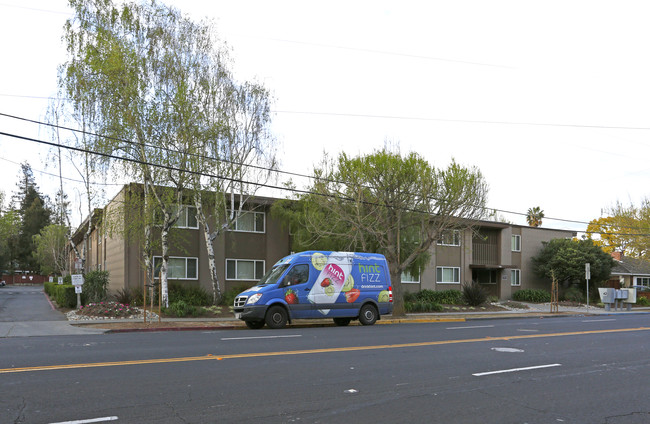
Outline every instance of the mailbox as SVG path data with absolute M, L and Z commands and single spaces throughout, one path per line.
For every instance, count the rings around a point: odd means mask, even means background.
M 601 301 L 605 304 L 615 303 L 616 297 L 616 290 L 613 288 L 604 288 L 600 287 L 602 288 L 598 288 Z
M 620 290 L 616 290 L 616 299 L 627 299 L 628 297 L 628 293 L 627 289 L 618 289 Z

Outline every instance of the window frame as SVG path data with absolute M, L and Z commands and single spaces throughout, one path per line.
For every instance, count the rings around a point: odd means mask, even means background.
M 438 266 L 436 269 L 436 284 L 460 284 L 460 267 Z M 440 281 L 440 279 L 444 278 L 444 270 L 452 270 L 454 280 L 457 274 L 458 277 L 458 281 Z
M 446 246 L 461 247 L 461 239 L 460 230 L 447 230 L 442 232 L 437 242 L 438 245 L 442 246 Z M 450 237 L 452 243 L 446 243 Z
M 225 280 L 232 281 L 260 281 L 265 274 L 266 270 L 265 260 L 255 259 L 228 258 L 227 258 L 225 260 Z M 253 262 L 253 279 L 247 278 L 238 278 L 238 262 Z M 235 278 L 229 278 L 228 263 L 234 261 L 235 265 Z M 261 275 L 258 275 L 257 270 L 257 266 L 258 262 L 262 264 L 262 268 Z
M 511 251 L 514 252 L 521 252 L 521 235 L 513 234 L 511 237 Z
M 421 272 L 416 281 L 413 279 L 409 280 L 404 278 L 407 277 L 413 278 L 413 276 L 409 273 L 407 271 L 403 271 L 401 275 L 401 283 L 408 284 L 420 284 L 421 280 Z
M 649 287 L 650 289 L 650 277 L 640 277 L 636 276 L 638 277 L 634 277 L 634 285 L 644 286 L 645 287 Z M 646 283 L 648 284 L 644 284 L 644 280 Z
M 241 211 L 234 211 L 236 216 L 230 229 L 230 231 L 238 232 L 253 233 L 262 234 L 266 233 L 266 211 L 255 211 L 243 210 Z M 247 230 L 238 228 L 239 219 L 246 214 L 253 214 L 253 222 L 254 230 Z M 258 224 L 258 220 L 256 218 L 257 214 L 262 214 L 262 225 L 263 227 L 261 231 L 257 228 Z M 233 210 L 228 210 L 227 213 L 229 214 L 233 212 Z
M 188 280 L 195 281 L 199 279 L 199 261 L 198 257 L 169 256 L 168 266 L 172 259 L 178 260 L 179 259 L 183 259 L 185 263 L 184 269 L 185 273 L 185 276 L 181 278 L 169 275 L 169 268 L 167 278 L 169 280 Z M 157 271 L 156 261 L 160 259 L 160 263 L 162 266 L 162 256 L 153 256 L 153 261 L 154 279 L 159 279 L 159 274 Z M 194 260 L 195 264 L 195 277 L 188 277 L 188 260 Z
M 519 269 L 511 269 L 510 278 L 511 282 L 511 286 L 518 287 L 522 286 L 521 285 L 521 270 Z
M 191 205 L 181 205 L 183 210 L 179 216 L 179 219 L 174 223 L 174 228 L 189 229 L 199 229 L 199 225 L 198 220 L 196 216 L 197 212 L 196 207 Z M 194 211 L 195 226 L 189 226 L 189 218 L 190 220 L 189 210 L 191 207 Z M 185 219 L 184 225 L 180 225 L 180 221 L 183 216 Z

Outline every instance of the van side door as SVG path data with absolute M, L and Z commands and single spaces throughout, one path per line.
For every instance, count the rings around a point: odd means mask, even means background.
M 281 288 L 292 318 L 294 319 L 307 318 L 311 316 L 311 305 L 307 297 L 311 288 L 310 279 L 310 266 L 307 264 L 296 264 L 287 271 L 282 280 L 279 286 Z

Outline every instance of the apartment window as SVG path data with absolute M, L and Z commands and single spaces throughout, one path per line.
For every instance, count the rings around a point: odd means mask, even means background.
M 650 277 L 636 277 L 635 280 L 635 285 L 650 287 Z
M 437 283 L 448 284 L 456 284 L 460 283 L 460 267 L 437 267 Z
M 519 269 L 512 269 L 511 272 L 511 286 L 519 286 L 521 285 L 520 274 L 521 274 Z
M 408 271 L 404 271 L 401 275 L 401 282 L 404 283 L 420 283 L 420 279 L 419 276 L 415 277 L 410 273 Z
M 265 261 L 261 260 L 235 259 L 226 259 L 226 279 L 231 280 L 259 280 L 263 277 L 265 269 Z
M 179 217 L 174 226 L 177 228 L 183 228 L 198 229 L 198 221 L 196 217 L 196 208 L 192 206 L 188 206 L 184 205 L 181 209 Z
M 168 261 L 168 266 L 167 279 L 183 279 L 194 280 L 198 279 L 198 258 L 188 257 L 170 257 Z M 155 278 L 159 278 L 162 264 L 162 257 L 154 257 L 154 266 Z
M 234 231 L 248 232 L 265 233 L 265 213 L 263 212 L 242 211 L 239 215 L 235 220 L 233 227 Z
M 453 246 L 460 246 L 460 230 L 447 230 L 449 231 L 444 231 L 438 241 L 438 245 Z
M 511 242 L 511 250 L 514 252 L 520 252 L 521 250 L 521 236 L 519 235 L 512 235 Z

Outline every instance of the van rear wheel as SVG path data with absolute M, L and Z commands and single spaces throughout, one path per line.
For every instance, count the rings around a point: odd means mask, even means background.
M 264 326 L 265 322 L 262 320 L 258 320 L 260 321 L 254 320 L 256 321 L 245 321 L 246 326 L 251 329 L 260 329 Z
M 278 305 L 274 305 L 269 308 L 267 312 L 265 317 L 265 321 L 269 328 L 275 329 L 279 329 L 284 327 L 288 321 L 288 317 L 287 312 L 283 307 Z
M 333 318 L 334 323 L 338 326 L 346 326 L 351 322 L 351 318 Z
M 363 325 L 373 325 L 377 320 L 378 315 L 377 310 L 372 304 L 366 303 L 368 304 L 363 305 L 360 310 L 359 317 L 359 322 Z

